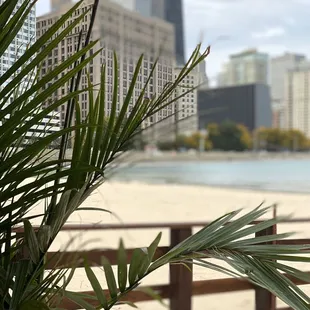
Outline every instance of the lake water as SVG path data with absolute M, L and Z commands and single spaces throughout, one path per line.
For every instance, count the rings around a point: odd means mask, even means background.
M 298 160 L 265 160 L 216 162 L 218 161 L 200 162 L 167 162 L 145 163 L 136 164 L 130 167 L 122 168 L 117 173 L 112 179 L 121 181 L 130 182 L 135 181 L 147 183 L 160 183 L 215 186 L 220 187 L 231 187 L 248 189 L 287 192 L 306 193 L 310 193 L 310 159 Z

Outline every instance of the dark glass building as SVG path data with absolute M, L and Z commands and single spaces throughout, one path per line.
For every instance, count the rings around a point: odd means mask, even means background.
M 175 26 L 175 42 L 176 46 L 175 47 L 177 64 L 182 66 L 185 62 L 184 47 L 184 34 L 183 13 L 183 9 L 182 0 L 165 0 L 165 20 L 171 23 Z
M 202 90 L 198 91 L 198 112 L 199 129 L 205 129 L 209 123 L 221 123 L 225 121 L 230 121 L 244 125 L 251 131 L 260 127 L 272 127 L 272 114 L 270 92 L 269 86 L 264 84 L 250 84 L 248 85 L 234 86 Z
M 135 5 L 135 10 L 141 14 L 148 17 L 153 16 L 165 20 L 170 23 L 174 25 L 175 31 L 175 48 L 177 65 L 185 65 L 184 42 L 184 36 L 183 13 L 183 5 L 182 0 L 136 0 Z

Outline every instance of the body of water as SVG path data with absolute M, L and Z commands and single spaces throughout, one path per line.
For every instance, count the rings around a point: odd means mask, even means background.
M 118 173 L 112 178 L 115 180 L 129 182 L 135 181 L 147 183 L 202 185 L 222 187 L 230 187 L 248 189 L 287 192 L 306 193 L 310 193 L 310 160 L 264 160 L 219 162 L 215 161 L 195 162 L 157 162 L 136 164 L 130 167 L 120 169 Z

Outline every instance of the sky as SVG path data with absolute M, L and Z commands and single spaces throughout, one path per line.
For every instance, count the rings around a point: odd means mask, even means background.
M 310 38 L 307 37 L 307 32 L 310 28 L 309 14 L 310 10 L 310 0 L 184 0 L 184 6 L 185 40 L 185 46 L 188 57 L 201 40 L 204 47 L 211 45 L 211 52 L 207 59 L 207 73 L 211 83 L 216 80 L 216 76 L 220 70 L 223 63 L 228 60 L 230 54 L 236 53 L 247 48 L 256 48 L 260 51 L 265 52 L 273 56 L 280 55 L 286 51 L 305 54 L 310 56 Z M 49 11 L 49 0 L 38 0 L 37 9 L 37 15 L 41 15 Z

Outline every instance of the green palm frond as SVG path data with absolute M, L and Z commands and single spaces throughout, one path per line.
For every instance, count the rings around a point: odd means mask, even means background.
M 90 39 L 99 0 L 94 0 L 91 20 L 84 45 L 80 31 L 78 47 L 74 54 L 52 68 L 44 75 L 39 74 L 42 63 L 50 53 L 84 18 L 86 11 L 68 23 L 69 19 L 82 2 L 80 1 L 64 14 L 38 39 L 24 53 L 0 78 L 0 274 L 0 309 L 49 309 L 60 303 L 63 297 L 69 298 L 86 309 L 95 309 L 87 300 L 95 301 L 102 309 L 111 309 L 114 305 L 125 302 L 127 293 L 137 288 L 141 280 L 155 270 L 166 264 L 191 263 L 238 277 L 247 279 L 257 285 L 267 289 L 295 309 L 309 309 L 309 299 L 289 278 L 296 278 L 310 282 L 307 274 L 285 264 L 285 262 L 309 262 L 308 249 L 302 246 L 294 246 L 271 244 L 290 236 L 289 234 L 253 237 L 254 234 L 281 222 L 281 218 L 263 221 L 255 225 L 250 224 L 265 214 L 269 208 L 258 208 L 238 218 L 239 211 L 232 212 L 218 219 L 159 258 L 153 259 L 161 237 L 160 233 L 149 247 L 135 250 L 127 271 L 127 255 L 122 241 L 119 246 L 117 277 L 113 272 L 110 262 L 103 257 L 102 264 L 108 285 L 109 296 L 104 295 L 100 283 L 86 260 L 84 269 L 97 297 L 70 292 L 66 288 L 75 271 L 75 260 L 71 269 L 52 270 L 44 276 L 47 267 L 46 254 L 51 244 L 72 213 L 80 209 L 85 199 L 105 181 L 106 174 L 112 170 L 111 164 L 127 151 L 134 138 L 141 133 L 144 122 L 162 109 L 173 105 L 180 97 L 176 97 L 176 89 L 182 86 L 184 79 L 209 55 L 210 47 L 201 53 L 201 45 L 197 46 L 186 64 L 174 81 L 166 84 L 161 94 L 154 94 L 150 99 L 146 96 L 148 88 L 154 75 L 158 60 L 154 64 L 148 77 L 135 102 L 133 98 L 144 58 L 143 54 L 138 60 L 126 95 L 119 111 L 117 110 L 119 79 L 118 60 L 114 52 L 114 79 L 111 111 L 106 110 L 106 67 L 102 68 L 100 85 L 93 85 L 89 78 L 87 88 L 83 89 L 79 87 L 82 72 L 101 51 L 99 47 L 94 53 L 89 52 L 99 45 Z M 30 11 L 35 4 L 36 0 L 25 0 L 12 16 L 18 0 L 6 0 L 0 7 L 0 58 L 6 50 L 23 25 Z M 30 144 L 22 144 L 29 130 L 37 127 L 44 118 L 64 104 L 67 104 L 64 128 L 52 134 L 43 134 Z M 89 113 L 85 119 L 81 117 L 79 97 L 83 93 L 87 93 L 89 100 Z M 16 241 L 13 228 L 17 225 L 24 226 L 24 237 Z M 53 94 L 65 85 L 69 85 L 70 93 L 55 99 Z M 44 201 L 44 209 L 41 214 L 29 215 L 29 211 Z M 65 158 L 69 138 L 72 139 L 72 159 Z M 208 257 L 224 262 L 230 267 L 225 267 L 209 262 Z M 60 140 L 59 150 L 49 150 L 50 145 Z M 41 220 L 39 228 L 33 228 L 32 219 Z M 191 93 L 194 88 L 188 88 L 181 96 Z M 69 270 L 69 277 L 64 281 Z
M 306 273 L 287 265 L 282 261 L 310 262 L 309 245 L 305 246 L 277 245 L 268 243 L 283 240 L 293 234 L 275 234 L 253 238 L 253 234 L 282 222 L 283 218 L 278 218 L 270 220 L 264 220 L 257 224 L 252 224 L 268 212 L 270 208 L 263 208 L 259 207 L 235 219 L 241 210 L 229 213 L 211 223 L 173 248 L 161 257 L 153 261 L 153 256 L 158 246 L 161 237 L 160 233 L 150 247 L 134 250 L 128 273 L 127 268 L 126 251 L 121 241 L 118 252 L 118 294 L 115 298 L 115 288 L 113 283 L 113 295 L 110 291 L 110 299 L 103 309 L 111 309 L 118 301 L 123 299 L 129 291 L 135 290 L 144 278 L 157 269 L 167 264 L 195 264 L 210 269 L 241 279 L 247 279 L 256 285 L 268 290 L 294 309 L 309 309 L 310 298 L 289 279 L 292 278 L 310 282 L 310 276 Z M 210 258 L 225 262 L 228 267 L 208 261 Z M 105 278 L 109 286 L 110 281 L 115 282 L 111 275 Z M 94 280 L 94 275 L 88 278 L 91 284 Z

